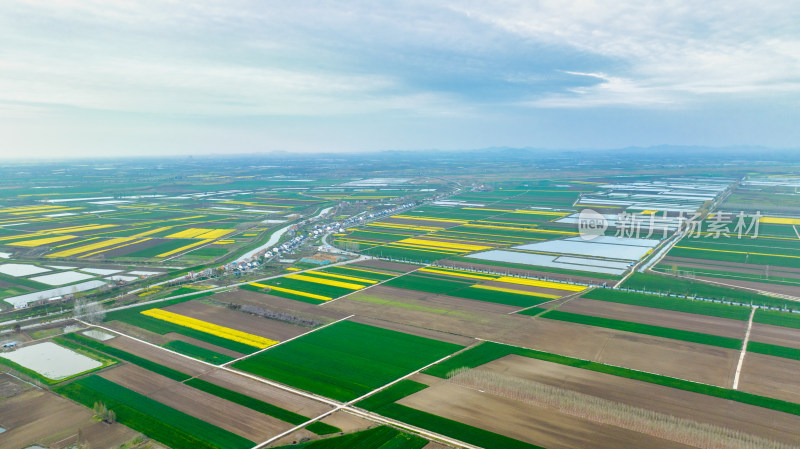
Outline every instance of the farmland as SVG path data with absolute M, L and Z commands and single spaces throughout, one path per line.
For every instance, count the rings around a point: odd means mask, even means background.
M 236 363 L 232 367 L 342 401 L 352 400 L 459 349 L 456 345 L 422 338 L 351 322 L 342 322 L 274 349 Z M 392 348 L 392 353 L 386 353 L 383 348 Z
M 736 177 L 722 173 L 694 176 L 677 173 L 543 172 L 534 180 L 502 169 L 431 176 L 410 171 L 387 178 L 378 164 L 375 176 L 328 175 L 328 168 L 291 166 L 291 175 L 270 166 L 182 167 L 185 179 L 110 183 L 111 172 L 70 169 L 87 177 L 85 183 L 22 181 L 0 194 L 0 275 L 4 342 L 14 342 L 0 358 L 0 446 L 19 447 L 85 440 L 95 447 L 117 447 L 138 437 L 176 449 L 278 447 L 319 449 L 344 447 L 440 449 L 446 445 L 494 448 L 651 447 L 795 447 L 800 407 L 796 372 L 800 364 L 800 324 L 795 287 L 799 275 L 794 212 L 773 207 L 759 222 L 759 238 L 713 238 L 716 216 L 749 198 Z M 608 228 L 588 238 L 577 228 L 583 208 L 600 210 Z M 45 425 L 45 413 L 21 418 L 11 406 L 51 411 L 64 425 Z M 705 209 L 699 239 L 680 217 Z M 127 169 L 117 166 L 112 173 L 124 180 Z M 634 230 L 623 222 L 625 213 L 633 218 Z

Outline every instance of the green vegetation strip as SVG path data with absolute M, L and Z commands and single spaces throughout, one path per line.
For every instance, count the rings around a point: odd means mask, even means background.
M 754 293 L 748 291 L 717 286 L 697 281 L 669 276 L 636 272 L 624 282 L 623 287 L 640 290 L 678 294 L 723 300 L 727 300 L 749 304 L 792 308 L 800 310 L 800 306 L 797 302 Z
M 53 389 L 58 393 L 91 408 L 97 402 L 101 402 L 110 410 L 114 411 L 119 422 L 175 449 L 249 449 L 256 443 L 168 406 L 100 377 L 93 375 Z
M 738 339 L 670 328 L 625 321 L 552 310 L 539 315 L 543 318 L 588 325 L 666 338 L 691 342 L 732 349 L 741 349 L 742 341 Z M 535 315 L 542 311 L 537 309 L 530 309 L 520 312 L 520 314 Z
M 769 344 L 753 341 L 749 341 L 747 348 L 748 351 L 772 356 L 796 360 L 800 360 L 800 349 Z
M 234 360 L 234 357 L 226 355 L 189 343 L 179 340 L 174 340 L 163 345 L 164 348 L 213 364 L 220 365 L 228 362 Z
M 410 290 L 414 290 L 438 294 L 444 294 L 473 284 L 475 282 L 467 283 L 454 281 L 441 278 L 435 278 L 431 276 L 422 276 L 410 274 L 387 281 L 381 285 Z
M 403 432 L 387 426 L 382 426 L 338 437 L 288 446 L 281 446 L 281 448 L 292 449 L 421 449 L 427 445 L 428 441 L 423 438 Z
M 689 313 L 744 321 L 748 321 L 751 309 L 746 307 L 722 304 L 705 301 L 692 300 L 629 292 L 611 289 L 603 289 L 597 288 L 582 295 L 583 298 L 632 305 Z
M 516 347 L 490 342 L 484 342 L 445 361 L 427 369 L 423 373 L 446 379 L 448 374 L 454 370 L 464 367 L 473 368 L 512 354 L 564 365 L 641 381 L 673 388 L 707 395 L 792 414 L 800 416 L 800 404 L 753 394 L 661 375 L 574 358 L 546 352 Z
M 550 301 L 553 299 L 522 294 L 475 288 L 471 288 L 467 287 L 447 294 L 450 296 L 507 305 L 518 307 L 529 307 Z
M 75 334 L 68 334 L 64 336 L 73 341 L 129 362 L 155 373 L 186 384 L 187 385 L 276 418 L 297 425 L 307 422 L 309 418 L 242 394 L 193 377 L 189 375 L 143 358 L 104 344 L 83 336 Z M 339 432 L 338 428 L 323 423 L 314 424 L 308 427 L 309 430 L 320 435 Z
M 192 378 L 189 375 L 144 358 L 105 344 L 87 337 L 73 333 L 64 335 L 64 338 L 68 339 L 87 347 L 91 348 L 136 365 L 161 375 L 177 381 L 184 381 Z
M 462 346 L 348 321 L 343 321 L 235 363 L 232 367 L 308 391 L 341 401 L 352 400 L 462 348 Z
M 408 380 L 404 380 L 364 400 L 357 402 L 357 406 L 399 421 L 488 449 L 535 449 L 540 447 L 498 434 L 429 413 L 395 403 L 398 400 L 425 389 L 427 385 Z
M 800 314 L 796 313 L 785 312 L 757 309 L 754 316 L 753 321 L 757 323 L 792 328 L 800 329 Z
M 245 290 L 281 297 L 317 305 L 327 301 L 302 296 L 276 290 L 267 291 L 263 288 L 248 284 L 245 284 L 238 287 Z
M 177 303 L 193 300 L 213 293 L 202 292 L 197 295 L 184 298 L 179 298 L 112 312 L 107 315 L 105 321 L 121 321 L 161 335 L 173 332 L 218 346 L 227 349 L 244 354 L 248 354 L 259 350 L 259 348 L 211 334 L 141 314 L 142 311 L 157 308 L 164 308 Z
M 197 378 L 193 378 L 185 382 L 185 384 L 192 387 L 235 403 L 294 425 L 299 425 L 310 420 L 307 417 L 229 389 L 217 385 Z M 309 426 L 309 430 L 320 435 L 335 433 L 342 430 L 335 427 L 324 423 L 318 422 Z M 313 430 L 310 427 L 316 424 Z

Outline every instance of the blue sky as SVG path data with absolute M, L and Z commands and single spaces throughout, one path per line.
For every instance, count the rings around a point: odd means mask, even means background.
M 392 149 L 466 149 L 496 146 L 555 148 L 607 148 L 666 144 L 719 146 L 740 145 L 798 147 L 800 136 L 800 9 L 793 0 L 749 1 L 728 0 L 680 1 L 407 1 L 193 1 L 4 0 L 0 4 L 0 129 L 4 157 L 120 156 L 285 151 L 362 151 Z

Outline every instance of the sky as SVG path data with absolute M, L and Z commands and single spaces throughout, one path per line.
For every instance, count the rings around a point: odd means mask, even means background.
M 795 0 L 652 0 L 601 1 L 575 0 L 410 1 L 200 0 L 192 1 L 2 0 L 0 12 L 0 158 L 114 157 L 272 152 L 350 152 L 384 150 L 472 149 L 498 146 L 573 149 L 668 145 L 800 147 L 800 11 Z

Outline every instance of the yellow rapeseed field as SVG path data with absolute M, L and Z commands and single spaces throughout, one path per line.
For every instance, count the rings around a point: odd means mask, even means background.
M 373 284 L 377 283 L 377 281 L 361 278 L 349 276 L 335 274 L 319 271 L 313 271 L 309 274 L 319 275 L 341 279 L 343 279 L 362 283 Z
M 438 274 L 443 274 L 452 276 L 483 280 L 494 280 L 497 278 L 483 275 L 479 275 L 449 270 L 443 270 L 426 268 L 422 268 L 417 271 L 426 272 Z
M 68 257 L 116 245 L 134 240 L 134 237 L 121 237 L 119 238 L 108 239 L 99 242 L 68 249 L 44 256 L 48 258 Z
M 357 284 L 325 279 L 318 278 L 310 276 L 297 274 L 285 276 L 290 279 L 292 279 L 325 285 L 334 286 L 348 289 L 352 290 L 356 290 L 364 288 L 364 286 Z
M 557 299 L 562 296 L 542 293 L 519 290 L 507 288 L 490 286 L 482 285 L 472 285 L 471 288 L 475 288 L 487 290 L 497 291 L 518 294 L 530 296 L 541 297 L 551 299 Z
M 798 225 L 800 225 L 800 219 L 796 218 L 773 217 L 765 216 L 759 218 L 759 223 L 773 224 Z
M 60 236 L 52 237 L 37 239 L 20 241 L 12 243 L 8 243 L 9 246 L 34 247 L 62 241 L 72 239 L 76 236 L 68 235 L 62 235 Z
M 277 341 L 229 328 L 164 310 L 155 308 L 140 312 L 144 315 L 206 333 L 262 349 L 278 343 Z
M 509 277 L 504 276 L 497 279 L 497 281 L 502 282 L 523 285 L 546 288 L 570 291 L 576 292 L 584 290 L 587 287 L 576 285 L 559 283 L 555 282 Z
M 401 240 L 395 243 L 405 244 L 418 245 L 440 249 L 458 250 L 463 252 L 468 251 L 478 251 L 492 248 L 491 246 L 464 244 L 428 240 L 413 238 Z
M 268 288 L 274 290 L 292 294 L 306 297 L 326 301 L 330 300 L 333 298 L 320 295 L 314 294 L 295 290 L 286 288 L 273 286 L 257 283 L 250 283 L 250 285 L 261 288 Z
M 205 240 L 201 240 L 170 251 L 158 255 L 155 257 L 166 257 L 186 250 L 194 247 L 203 245 L 209 243 L 213 241 L 213 239 L 209 239 Z

